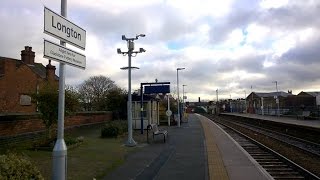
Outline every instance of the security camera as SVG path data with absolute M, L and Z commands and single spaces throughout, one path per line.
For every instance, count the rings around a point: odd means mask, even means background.
M 143 53 L 141 52 L 146 52 L 146 50 L 142 48 L 141 49 L 140 47 L 139 52 Z
M 126 39 L 125 35 L 122 35 L 122 40 L 126 40 Z
M 121 54 L 122 53 L 120 48 L 118 48 L 117 51 L 118 54 Z
M 145 37 L 145 34 L 138 34 L 140 35 L 136 35 L 136 39 L 138 39 L 138 37 Z

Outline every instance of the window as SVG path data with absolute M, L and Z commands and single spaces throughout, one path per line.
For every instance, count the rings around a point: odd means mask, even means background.
M 148 103 L 146 102 L 144 102 L 143 104 L 143 108 L 142 115 L 143 113 L 143 118 L 147 118 Z M 139 106 L 138 110 L 139 109 L 137 117 L 141 118 L 141 115 L 140 102 L 137 104 Z
M 20 105 L 25 106 L 30 106 L 31 104 L 31 97 L 28 95 L 20 95 Z

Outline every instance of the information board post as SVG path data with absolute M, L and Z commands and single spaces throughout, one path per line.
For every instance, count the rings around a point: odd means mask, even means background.
M 59 68 L 59 94 L 58 115 L 58 119 L 57 140 L 53 150 L 53 175 L 52 179 L 55 180 L 64 180 L 66 179 L 67 169 L 67 148 L 64 139 L 64 122 L 65 90 L 64 92 L 65 86 L 65 64 L 61 62 L 60 61 Z M 61 0 L 61 14 L 63 17 L 67 17 L 67 0 Z M 66 46 L 64 41 L 60 41 L 61 46 Z
M 144 113 L 143 115 L 144 108 L 143 110 L 144 106 L 142 105 L 144 104 L 143 100 L 144 102 L 143 97 L 143 85 L 141 82 L 140 89 L 140 94 L 141 98 L 140 105 L 140 114 L 141 126 L 140 131 L 142 135 L 143 133 L 143 129 L 144 131 L 143 126 L 143 117 Z
M 168 111 L 167 109 L 166 114 L 168 118 L 168 126 L 170 126 L 170 118 L 172 114 L 172 111 L 170 109 L 170 96 L 168 93 L 167 98 L 167 105 Z

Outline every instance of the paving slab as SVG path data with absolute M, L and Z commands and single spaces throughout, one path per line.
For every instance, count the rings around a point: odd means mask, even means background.
M 123 180 L 127 179 L 146 180 L 154 179 L 159 180 L 165 179 L 165 180 L 188 179 L 208 179 L 207 164 L 204 141 L 204 134 L 199 120 L 190 118 L 187 123 L 182 123 L 180 127 L 173 126 L 169 127 L 160 127 L 168 130 L 168 138 L 166 143 L 161 143 L 163 140 L 157 137 L 156 142 L 152 142 L 140 150 L 129 154 L 125 161 L 126 162 L 103 179 L 110 180 Z
M 161 127 L 168 130 L 168 138 L 165 144 L 161 136 L 157 137 L 154 142 L 151 138 L 151 144 L 142 145 L 137 151 L 131 153 L 125 158 L 125 163 L 116 169 L 103 179 L 108 180 L 127 180 L 131 179 L 140 180 L 206 180 L 210 179 L 219 180 L 260 180 L 271 179 L 261 167 L 251 158 L 244 151 L 236 142 L 212 121 L 202 116 L 195 114 L 189 114 L 187 123 L 182 123 L 180 127 L 173 126 L 169 127 Z

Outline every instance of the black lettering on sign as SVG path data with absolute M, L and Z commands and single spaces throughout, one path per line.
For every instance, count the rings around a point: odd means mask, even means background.
M 81 41 L 81 34 L 64 24 L 62 24 L 59 22 L 55 22 L 54 16 L 52 16 L 52 27 L 66 34 L 68 38 L 69 37 L 73 37 L 75 39 L 79 39 L 77 40 Z

